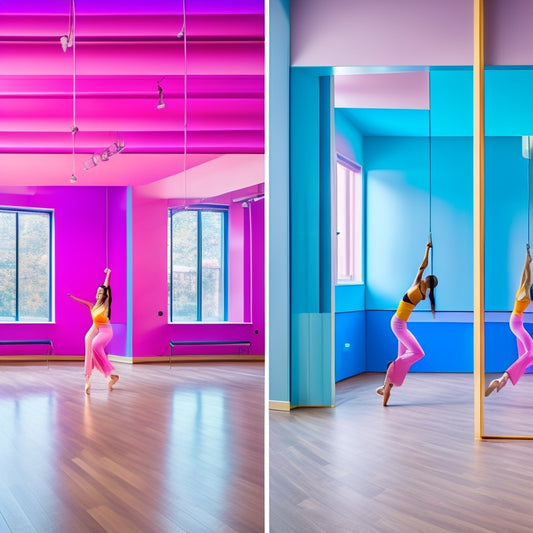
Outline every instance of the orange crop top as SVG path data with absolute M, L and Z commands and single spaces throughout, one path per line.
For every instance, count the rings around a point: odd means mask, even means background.
M 514 307 L 512 313 L 518 315 L 522 315 L 529 305 L 531 301 L 527 293 L 522 286 L 517 291 L 515 298 L 515 302 Z M 519 296 L 525 293 L 525 297 L 519 299 Z
M 91 309 L 91 313 L 94 325 L 98 327 L 102 325 L 106 324 L 110 321 L 109 320 L 106 314 L 106 310 L 105 306 L 99 306 L 98 308 L 94 307 Z
M 402 320 L 407 321 L 412 311 L 415 307 L 421 300 L 425 299 L 425 295 L 421 292 L 420 285 L 413 287 L 411 287 L 400 302 L 397 309 L 396 314 L 397 317 Z

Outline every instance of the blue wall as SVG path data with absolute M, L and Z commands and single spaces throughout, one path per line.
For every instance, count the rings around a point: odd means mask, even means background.
M 432 137 L 420 136 L 420 111 L 411 132 L 401 136 L 361 136 L 361 128 L 369 128 L 373 119 L 386 120 L 387 111 L 357 110 L 338 114 L 351 119 L 341 122 L 343 140 L 350 137 L 346 128 L 355 128 L 352 142 L 363 160 L 366 207 L 365 257 L 366 261 L 364 297 L 357 293 L 358 301 L 364 300 L 365 319 L 348 306 L 344 294 L 338 287 L 336 333 L 337 379 L 344 379 L 351 372 L 384 371 L 388 362 L 396 357 L 396 340 L 390 329 L 390 319 L 401 297 L 413 281 L 422 258 L 430 227 L 433 240 L 433 272 L 440 278 L 437 290 L 437 318 L 433 319 L 429 310 L 429 302 L 421 302 L 409 321 L 410 327 L 426 352 L 426 357 L 412 367 L 412 371 L 429 372 L 471 372 L 473 368 L 472 314 L 473 306 L 473 209 L 472 72 L 466 68 L 453 72 L 443 69 L 431 72 L 431 117 L 424 111 L 429 126 L 430 118 Z M 533 88 L 533 73 L 520 71 L 487 71 L 487 137 L 485 143 L 485 330 L 486 340 L 485 367 L 488 372 L 501 372 L 517 358 L 516 341 L 507 324 L 524 262 L 527 237 L 528 181 L 527 160 L 522 157 L 522 135 L 533 133 L 533 105 L 523 103 Z M 361 365 L 361 353 L 351 353 L 350 333 L 352 338 L 365 339 L 365 364 Z M 524 321 L 533 320 L 527 312 Z

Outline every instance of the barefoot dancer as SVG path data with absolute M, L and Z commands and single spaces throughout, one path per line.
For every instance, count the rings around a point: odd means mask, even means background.
M 387 405 L 393 385 L 401 386 L 411 365 L 424 357 L 424 353 L 415 337 L 407 328 L 407 321 L 412 311 L 421 300 L 425 299 L 428 291 L 433 317 L 435 312 L 435 306 L 434 289 L 438 283 L 436 276 L 430 275 L 423 279 L 423 273 L 428 264 L 428 255 L 432 244 L 430 240 L 426 246 L 424 258 L 413 283 L 400 302 L 396 312 L 391 321 L 391 328 L 398 340 L 398 354 L 397 359 L 389 364 L 386 374 L 384 385 L 378 388 L 376 392 L 383 396 L 383 406 Z
M 90 309 L 93 321 L 93 324 L 85 336 L 85 378 L 86 376 L 85 393 L 90 394 L 90 380 L 93 368 L 95 367 L 107 377 L 109 390 L 112 390 L 114 384 L 118 381 L 119 376 L 111 373 L 114 369 L 107 356 L 105 348 L 112 338 L 113 334 L 110 322 L 112 297 L 109 281 L 111 270 L 107 267 L 104 271 L 106 275 L 104 283 L 98 287 L 96 295 L 96 303 L 92 303 L 69 294 L 72 299 L 85 305 Z
M 510 366 L 502 375 L 499 379 L 493 380 L 486 389 L 485 396 L 489 396 L 495 389 L 498 393 L 504 387 L 509 379 L 514 386 L 525 372 L 526 368 L 533 363 L 533 341 L 531 337 L 524 327 L 523 322 L 523 313 L 527 308 L 530 303 L 531 275 L 531 261 L 530 248 L 528 243 L 525 263 L 522 274 L 519 288 L 516 294 L 514 307 L 509 322 L 511 330 L 517 339 L 518 355 L 517 361 Z

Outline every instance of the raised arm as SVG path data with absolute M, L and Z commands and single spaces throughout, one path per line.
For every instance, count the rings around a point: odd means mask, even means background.
M 413 285 L 417 285 L 421 282 L 425 268 L 428 266 L 429 256 L 429 251 L 432 246 L 432 242 L 428 240 L 428 244 L 427 242 L 423 260 L 419 268 L 417 275 L 413 284 Z
M 79 298 L 71 294 L 68 294 L 69 297 L 74 300 L 85 305 L 91 310 L 94 304 L 90 302 Z
M 520 289 L 519 300 L 529 296 L 529 293 L 531 285 L 531 263 L 532 259 L 530 253 L 530 248 L 528 243 L 526 257 L 521 279 L 520 285 Z
M 111 271 L 111 269 L 107 268 L 106 267 L 104 271 L 106 275 L 103 284 L 104 286 L 109 287 L 109 282 Z

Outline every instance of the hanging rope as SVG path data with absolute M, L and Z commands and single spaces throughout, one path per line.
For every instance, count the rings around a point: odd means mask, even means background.
M 184 191 L 184 203 L 186 206 L 187 200 L 187 129 L 188 125 L 187 122 L 188 118 L 187 115 L 188 107 L 187 102 L 188 94 L 187 77 L 188 79 L 187 64 L 187 34 L 186 11 L 186 0 L 183 0 L 182 4 L 183 14 L 183 30 L 184 58 L 184 117 L 183 121 L 184 133 L 184 150 L 183 169 Z
M 530 217 L 531 207 L 531 136 L 529 135 L 526 137 L 527 141 L 527 245 L 529 246 Z
M 75 159 L 76 135 L 78 132 L 78 128 L 76 122 L 76 28 L 75 5 L 75 0 L 71 0 L 71 8 L 70 12 L 69 25 L 70 36 L 72 40 L 72 47 L 73 51 L 72 55 L 73 61 L 73 78 L 72 82 L 73 88 L 73 96 L 72 100 L 73 106 L 73 122 L 71 131 L 72 135 L 72 168 L 71 183 L 75 183 L 77 180 L 75 173 Z
M 105 230 L 106 234 L 105 241 L 106 267 L 109 268 L 109 200 L 108 195 L 109 187 L 106 186 L 106 192 L 105 211 L 106 209 L 105 218 Z
M 429 170 L 429 239 L 428 237 L 429 242 L 432 242 L 432 144 L 431 121 L 431 78 L 430 71 L 428 71 L 428 141 L 428 148 Z M 431 247 L 430 252 L 430 270 L 432 276 L 433 274 L 433 247 Z

